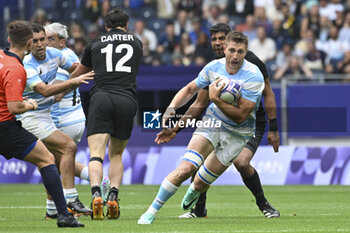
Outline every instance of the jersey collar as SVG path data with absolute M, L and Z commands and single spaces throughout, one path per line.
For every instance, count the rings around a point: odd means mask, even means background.
M 21 59 L 19 58 L 21 57 L 19 57 L 15 54 L 11 52 L 10 52 L 8 48 L 6 48 L 3 50 L 5 55 L 10 56 L 16 58 L 23 66 L 23 63 Z

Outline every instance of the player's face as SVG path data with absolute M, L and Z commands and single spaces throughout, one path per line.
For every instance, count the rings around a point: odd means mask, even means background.
M 32 47 L 31 51 L 34 57 L 39 60 L 44 60 L 46 56 L 46 51 L 47 43 L 46 36 L 45 32 L 41 31 L 38 33 L 33 33 L 32 46 Z
M 225 56 L 224 51 L 225 40 L 226 36 L 224 32 L 216 32 L 218 33 L 213 33 L 211 36 L 211 45 L 215 53 L 216 57 L 217 58 L 221 58 Z
M 233 41 L 228 41 L 230 42 L 227 42 L 225 50 L 226 60 L 226 68 L 229 74 L 234 74 L 239 70 L 243 63 L 245 55 L 246 55 L 247 51 L 246 45 L 243 43 L 237 43 Z
M 48 41 L 48 46 L 53 47 L 59 49 L 60 49 L 60 38 L 59 38 L 57 33 L 50 33 L 47 31 L 46 30 L 47 43 Z

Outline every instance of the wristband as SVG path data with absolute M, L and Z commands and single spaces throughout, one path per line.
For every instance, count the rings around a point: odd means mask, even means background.
M 30 110 L 34 110 L 35 107 L 33 103 L 29 102 L 27 103 L 30 103 L 32 105 L 32 109 Z
M 269 120 L 269 131 L 278 131 L 278 129 L 277 118 Z

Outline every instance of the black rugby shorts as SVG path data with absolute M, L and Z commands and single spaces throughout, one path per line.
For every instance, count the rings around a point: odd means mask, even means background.
M 103 92 L 96 92 L 90 97 L 90 101 L 87 122 L 87 136 L 94 135 L 92 134 L 107 133 L 111 135 L 111 136 L 120 140 L 126 140 L 130 138 L 131 133 L 133 126 L 133 122 L 137 109 L 137 104 L 134 100 L 129 97 L 123 95 L 119 95 Z
M 4 156 L 7 159 L 15 158 L 23 160 L 26 156 L 26 155 L 30 153 L 34 147 L 38 139 L 32 134 L 22 127 L 21 122 L 17 120 L 9 120 L 11 121 L 0 122 L 0 154 Z

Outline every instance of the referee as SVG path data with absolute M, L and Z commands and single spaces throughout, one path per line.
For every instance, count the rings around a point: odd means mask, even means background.
M 94 83 L 90 96 L 90 101 L 87 122 L 87 136 L 90 153 L 89 171 L 92 195 L 92 220 L 100 220 L 104 219 L 103 210 L 103 200 L 101 196 L 100 184 L 103 176 L 103 161 L 107 144 L 109 141 L 109 154 L 110 166 L 109 168 L 110 190 L 107 201 L 107 219 L 117 219 L 120 215 L 118 199 L 119 188 L 121 183 L 124 169 L 122 161 L 122 154 L 126 146 L 133 127 L 133 119 L 136 113 L 137 108 L 136 89 L 136 76 L 138 73 L 142 55 L 142 42 L 135 36 L 127 32 L 129 17 L 125 12 L 119 9 L 113 9 L 105 17 L 105 28 L 107 32 L 102 35 L 93 41 L 86 47 L 81 63 L 71 77 L 75 77 L 94 69 L 95 74 Z
M 9 24 L 7 28 L 9 35 L 10 49 L 0 50 L 0 154 L 7 159 L 15 158 L 32 163 L 37 166 L 40 172 L 46 189 L 53 199 L 58 211 L 57 223 L 58 227 L 84 227 L 84 225 L 78 221 L 68 212 L 59 174 L 55 164 L 55 159 L 42 142 L 30 132 L 23 128 L 21 122 L 16 119 L 15 114 L 20 114 L 32 110 L 36 110 L 38 106 L 36 101 L 32 99 L 23 100 L 22 95 L 26 85 L 27 77 L 22 61 L 25 55 L 29 53 L 31 49 L 33 34 L 31 25 L 25 21 L 14 21 Z

